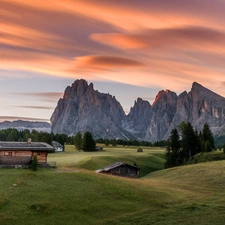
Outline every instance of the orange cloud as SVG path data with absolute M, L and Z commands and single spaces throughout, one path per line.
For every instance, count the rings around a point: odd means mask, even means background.
M 75 46 L 73 46 L 73 43 L 65 37 L 62 37 L 58 35 L 40 31 L 23 26 L 11 24 L 0 22 L 0 45 L 10 46 L 20 48 L 30 49 L 34 51 L 42 51 L 46 53 L 47 52 L 50 54 L 59 54 L 68 51 L 80 49 Z
M 66 67 L 71 61 L 67 59 L 62 58 L 49 55 L 42 53 L 36 52 L 24 51 L 8 50 L 6 49 L 1 52 L 0 57 L 0 68 L 3 69 L 8 70 L 6 69 L 15 70 L 21 70 L 26 71 L 37 72 L 53 76 L 66 76 L 66 74 L 60 74 L 60 72 L 64 70 Z M 67 76 L 69 77 L 69 73 Z
M 141 10 L 136 7 L 130 4 L 128 5 L 118 4 L 114 2 L 98 1 L 93 2 L 88 0 L 72 0 L 58 1 L 46 0 L 44 3 L 40 1 L 36 0 L 32 0 L 28 1 L 24 0 L 16 1 L 18 0 L 10 0 L 16 7 L 16 5 L 47 11 L 45 10 L 60 12 L 65 12 L 70 14 L 74 14 L 84 16 L 96 20 L 103 21 L 116 27 L 123 30 L 135 30 L 149 28 L 161 28 L 177 26 L 187 25 L 191 23 L 197 23 L 196 18 L 193 17 L 187 18 L 181 14 L 179 19 L 177 19 L 177 16 L 172 16 L 167 13 L 166 15 L 162 13 L 156 12 L 155 7 L 148 7 L 148 10 Z M 7 0 L 3 0 L 3 1 L 7 2 Z
M 88 70 L 100 71 L 103 70 L 111 70 L 125 68 L 133 68 L 142 67 L 145 65 L 144 64 L 138 61 L 131 59 L 115 56 L 86 56 L 82 57 L 79 57 L 75 58 L 75 70 L 83 70 L 81 69 Z
M 168 48 L 175 48 L 190 49 L 190 47 L 201 50 L 206 50 L 224 52 L 224 48 L 221 49 L 221 46 L 225 45 L 225 35 L 223 32 L 207 28 L 201 27 L 179 27 L 181 28 L 164 29 L 146 30 L 145 32 L 134 34 L 123 34 L 119 33 L 103 34 L 94 34 L 89 37 L 93 40 L 106 45 L 110 45 L 118 48 L 125 49 L 135 49 L 147 47 L 151 48 L 168 50 Z
M 31 72 L 38 72 L 46 75 L 66 77 L 81 77 L 94 80 L 106 80 L 145 86 L 166 86 L 170 83 L 170 88 L 182 89 L 186 84 L 190 85 L 193 80 L 201 82 L 213 75 L 215 83 L 223 80 L 224 72 L 225 45 L 224 36 L 224 9 L 225 5 L 223 1 L 217 1 L 216 5 L 213 1 L 205 0 L 203 4 L 195 0 L 187 1 L 167 0 L 147 1 L 138 1 L 134 0 L 117 2 L 113 1 L 72 0 L 58 1 L 48 0 L 44 1 L 34 0 L 1 0 L 0 5 L 0 13 L 3 18 L 0 23 L 0 45 L 1 49 L 0 60 L 0 69 L 21 70 Z
M 28 0 L 30 1 L 22 0 L 10 0 L 10 4 L 16 7 L 23 7 L 31 10 L 36 9 L 40 11 L 61 12 L 73 15 L 77 15 L 95 20 L 101 21 L 123 31 L 136 31 L 146 29 L 159 29 L 193 25 L 200 26 L 205 26 L 216 27 L 222 29 L 224 28 L 224 2 L 217 1 L 216 4 L 212 1 L 204 1 L 204 4 L 201 3 L 195 0 L 181 2 L 176 0 L 167 1 L 165 0 L 139 2 L 131 0 L 129 2 L 125 1 L 119 3 L 116 1 L 111 1 L 69 0 L 59 1 L 45 0 L 44 2 L 37 0 Z M 3 3 L 7 4 L 9 0 L 2 0 Z
M 93 40 L 102 44 L 109 45 L 119 48 L 126 49 L 131 49 L 142 48 L 148 46 L 143 40 L 136 38 L 135 38 L 130 35 L 120 34 L 112 33 L 110 34 L 93 34 L 90 36 L 91 40 Z

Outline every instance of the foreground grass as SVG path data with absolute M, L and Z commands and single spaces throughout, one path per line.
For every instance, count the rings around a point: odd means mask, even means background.
M 186 225 L 191 224 L 213 224 L 222 225 L 225 221 L 225 192 L 224 188 L 225 182 L 225 162 L 221 161 L 185 166 L 154 172 L 142 179 L 128 179 L 98 174 L 85 170 L 68 169 L 48 170 L 39 170 L 35 172 L 20 169 L 14 170 L 0 169 L 0 225 L 22 224 L 41 225 L 54 224 L 120 224 L 124 225 L 133 224 L 154 224 L 158 225 L 167 224 L 182 224 Z
M 71 146 L 67 146 L 66 152 L 49 155 L 50 160 L 57 162 L 58 169 L 40 169 L 36 172 L 22 169 L 0 169 L 0 225 L 7 225 L 47 225 L 52 224 L 65 225 L 96 225 L 130 225 L 135 224 L 174 225 L 178 224 L 191 225 L 195 224 L 202 225 L 209 225 L 214 224 L 221 225 L 225 223 L 225 161 L 211 162 L 190 165 L 163 170 L 164 159 L 163 155 L 165 150 L 148 148 L 142 153 L 137 153 L 136 148 L 110 147 L 105 151 L 88 153 L 75 151 Z M 116 161 L 124 161 L 128 163 L 136 162 L 144 171 L 142 179 L 130 179 L 99 174 L 95 174 L 94 170 Z M 145 176 L 150 171 L 155 171 Z
M 141 176 L 145 176 L 151 172 L 159 170 L 164 168 L 164 157 L 165 149 L 160 148 L 144 147 L 141 153 L 137 152 L 137 147 L 124 147 L 120 146 L 114 147 L 108 146 L 110 147 L 104 147 L 104 151 L 92 152 L 87 152 L 79 151 L 81 152 L 75 150 L 74 146 L 70 145 L 67 145 L 65 151 L 66 152 L 59 153 L 49 154 L 48 159 L 50 161 L 56 161 L 57 167 L 62 168 L 80 168 L 92 171 L 105 167 L 107 165 L 120 161 L 133 165 L 132 164 L 136 163 L 141 169 Z

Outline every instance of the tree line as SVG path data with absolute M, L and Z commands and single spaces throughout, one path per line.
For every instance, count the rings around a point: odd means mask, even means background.
M 63 147 L 65 143 L 70 144 L 74 143 L 73 142 L 73 137 L 69 137 L 68 135 L 62 134 L 54 134 L 53 132 L 49 133 L 45 132 L 39 132 L 35 130 L 30 131 L 29 129 L 25 129 L 20 131 L 14 128 L 7 128 L 9 129 L 0 130 L 0 141 L 14 141 L 27 142 L 30 137 L 32 141 L 37 142 L 45 142 L 51 145 L 52 141 L 56 141 L 63 145 Z
M 92 135 L 89 131 L 88 133 L 83 135 L 79 132 L 74 136 L 69 136 L 65 134 L 54 134 L 52 131 L 51 133 L 40 131 L 34 130 L 34 128 L 31 132 L 29 129 L 19 130 L 15 128 L 10 128 L 6 129 L 0 130 L 0 141 L 17 141 L 24 142 L 28 141 L 29 137 L 34 142 L 45 142 L 49 144 L 51 144 L 53 140 L 58 142 L 64 146 L 66 144 L 75 145 L 75 147 L 79 150 L 83 150 L 83 144 L 79 144 L 79 143 L 83 143 L 83 137 L 86 141 L 86 137 L 89 140 L 92 150 L 95 148 L 92 138 L 93 139 Z M 111 139 L 106 139 L 100 138 L 95 140 L 95 143 L 105 144 L 103 145 L 107 146 L 111 145 L 114 146 L 120 145 L 125 146 L 141 146 L 160 147 L 164 147 L 167 145 L 167 141 L 164 140 L 158 141 L 154 143 L 148 141 L 138 140 L 133 140 Z M 78 149 L 76 146 L 78 141 Z M 91 134 L 91 138 L 90 139 L 90 134 Z
M 115 139 L 108 139 L 98 138 L 100 139 L 96 139 L 96 143 L 106 144 L 105 145 L 105 146 L 109 146 L 110 145 L 115 146 L 119 145 L 126 146 L 141 146 L 158 147 L 166 147 L 167 143 L 167 141 L 165 140 L 158 141 L 154 143 L 148 141 L 140 140 L 131 140 Z
M 198 153 L 209 152 L 215 150 L 215 145 L 213 135 L 208 124 L 206 122 L 203 127 L 203 128 L 199 133 L 198 131 L 193 129 L 193 127 L 190 122 L 187 123 L 183 122 L 179 125 L 178 129 L 173 129 L 170 136 L 168 140 L 168 146 L 167 146 L 165 158 L 166 158 L 165 167 L 166 168 L 168 168 L 182 165 L 194 155 Z

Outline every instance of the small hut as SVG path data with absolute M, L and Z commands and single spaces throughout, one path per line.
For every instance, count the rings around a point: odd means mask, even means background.
M 97 151 L 103 151 L 103 147 L 99 146 L 96 146 L 95 149 Z
M 137 151 L 138 152 L 143 152 L 143 149 L 142 148 L 138 148 Z
M 60 152 L 64 151 L 64 149 L 63 144 L 62 146 L 59 142 L 53 141 L 52 140 L 52 145 L 55 149 L 55 152 Z
M 94 171 L 97 173 L 102 173 L 114 175 L 119 176 L 127 177 L 132 178 L 136 178 L 140 177 L 140 168 L 136 167 L 138 166 L 127 164 L 128 163 L 119 162 L 115 162 L 117 163 L 111 164 L 101 169 Z

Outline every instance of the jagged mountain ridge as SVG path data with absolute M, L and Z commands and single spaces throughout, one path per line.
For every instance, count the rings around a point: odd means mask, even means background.
M 126 117 L 125 112 L 120 104 L 115 98 L 115 97 L 108 94 L 103 94 L 93 89 L 93 84 L 88 85 L 85 80 L 76 80 L 71 87 L 69 85 L 66 89 L 63 98 L 59 100 L 58 104 L 50 120 L 52 125 L 52 131 L 56 133 L 64 133 L 73 135 L 79 131 L 83 132 L 88 131 L 92 132 L 95 138 L 105 137 L 115 137 L 119 134 L 121 138 L 125 138 L 127 134 L 129 136 L 131 135 L 122 128 L 122 124 Z
M 31 131 L 34 129 L 34 130 L 46 132 L 50 133 L 51 132 L 51 128 L 49 123 L 47 122 L 29 121 L 19 120 L 15 120 L 17 121 L 6 121 L 0 122 L 0 130 L 11 128 L 14 128 L 18 130 L 23 130 L 27 129 Z
M 225 98 L 215 93 L 195 82 L 193 83 L 191 91 L 188 93 L 185 91 L 178 96 L 176 93 L 169 90 L 159 92 L 152 106 L 149 102 L 139 98 L 135 102 L 128 115 L 126 115 L 121 105 L 114 96 L 108 94 L 104 94 L 94 90 L 92 83 L 88 85 L 87 81 L 82 79 L 76 81 L 65 89 L 64 96 L 59 100 L 50 120 L 53 133 L 65 133 L 70 135 L 74 135 L 79 131 L 83 132 L 88 131 L 92 132 L 95 138 L 109 138 L 132 139 L 146 140 L 154 142 L 160 140 L 168 138 L 172 129 L 177 127 L 183 121 L 192 123 L 195 129 L 201 130 L 205 122 L 211 126 L 215 135 L 225 129 Z

